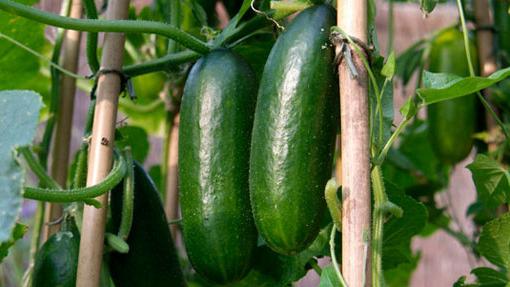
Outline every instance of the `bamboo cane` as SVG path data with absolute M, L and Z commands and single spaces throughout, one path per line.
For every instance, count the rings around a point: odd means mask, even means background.
M 76 79 L 65 75 L 61 75 L 60 86 L 61 93 L 55 133 L 53 143 L 52 152 L 51 175 L 61 187 L 65 187 L 67 179 L 70 143 L 72 127 L 74 105 L 74 101 L 76 90 Z M 65 32 L 63 43 L 62 67 L 67 70 L 76 73 L 78 66 L 81 34 L 79 31 L 69 30 Z M 52 203 L 46 205 L 45 222 L 49 223 L 57 221 L 62 215 L 62 205 Z M 70 17 L 79 19 L 82 15 L 82 5 L 80 0 L 74 0 L 71 5 Z M 43 241 L 60 229 L 60 224 L 56 223 L 50 225 L 46 225 L 44 230 Z
M 121 84 L 121 76 L 115 73 L 101 74 L 98 79 L 97 98 L 91 141 L 89 151 L 87 182 L 88 186 L 98 183 L 108 174 L 111 168 L 118 100 Z M 97 209 L 91 206 L 85 206 L 84 210 L 77 278 L 77 287 L 99 287 L 101 266 L 103 255 L 104 233 L 108 194 L 96 198 L 102 203 L 102 208 Z M 105 33 L 101 69 L 115 70 L 120 71 L 123 63 L 124 34 L 118 33 Z M 129 0 L 110 0 L 108 6 L 107 19 L 126 19 L 128 15 Z
M 364 282 L 369 282 L 367 263 L 369 246 L 371 209 L 370 202 L 370 176 L 369 125 L 367 73 L 360 59 L 353 53 L 354 64 L 359 74 L 355 79 L 344 60 L 339 65 L 339 69 L 342 136 L 341 140 L 342 176 L 342 261 L 342 273 L 349 287 L 362 287 Z M 367 39 L 367 0 L 337 0 L 337 25 L 348 34 L 366 43 Z

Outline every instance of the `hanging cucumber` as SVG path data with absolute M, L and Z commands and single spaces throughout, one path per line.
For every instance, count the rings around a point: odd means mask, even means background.
M 177 255 L 159 194 L 152 180 L 140 165 L 135 162 L 134 171 L 134 205 L 132 225 L 127 240 L 129 247 L 129 252 L 125 254 L 111 252 L 109 266 L 112 279 L 117 287 L 134 286 L 132 287 L 145 286 L 157 287 L 162 286 L 185 286 Z M 123 184 L 119 184 L 115 190 L 111 192 L 111 203 L 112 223 L 117 229 L 121 222 L 123 194 L 119 189 Z
M 441 161 L 448 164 L 454 164 L 465 158 L 469 153 L 473 146 L 473 137 L 476 127 L 476 115 L 477 103 L 475 95 L 470 95 L 429 105 L 427 109 L 427 114 L 429 126 L 429 136 L 434 151 Z M 455 28 L 451 28 L 443 31 L 432 41 L 428 67 L 429 71 L 439 73 L 449 73 L 461 76 L 469 76 L 469 70 L 467 62 L 463 39 L 463 34 Z M 474 43 L 470 43 L 471 55 L 476 57 Z M 478 63 L 475 57 L 472 62 Z
M 323 212 L 326 208 L 323 190 L 328 180 L 331 176 L 334 145 L 338 122 L 339 101 L 338 96 L 338 77 L 335 71 L 334 53 L 329 41 L 330 27 L 335 24 L 336 16 L 335 10 L 329 5 L 312 6 L 301 12 L 285 30 L 277 40 L 271 51 L 262 76 L 258 96 L 252 139 L 250 174 L 250 187 L 251 201 L 256 225 L 258 230 L 270 248 L 279 253 L 287 255 L 295 254 L 306 248 L 317 237 Z
M 80 238 L 79 233 L 74 223 L 74 219 L 66 218 L 61 231 L 51 236 L 42 246 L 38 252 L 35 261 L 32 280 L 32 287 L 74 287 L 76 284 L 76 276 L 78 261 Z
M 214 51 L 199 60 L 193 67 L 185 84 L 181 107 L 179 137 L 179 170 L 183 236 L 189 258 L 196 271 L 201 275 L 214 282 L 223 283 L 238 280 L 245 276 L 250 269 L 253 252 L 257 241 L 257 235 L 250 210 L 248 180 L 250 140 L 257 88 L 255 75 L 245 61 L 230 51 L 223 49 Z

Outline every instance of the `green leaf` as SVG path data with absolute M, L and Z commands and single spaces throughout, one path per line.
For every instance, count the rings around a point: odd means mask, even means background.
M 134 159 L 141 163 L 145 161 L 149 151 L 149 147 L 148 134 L 143 128 L 135 126 L 123 126 L 118 129 L 122 137 L 121 139 L 115 142 L 122 148 L 127 146 L 131 146 L 132 155 Z
M 410 97 L 406 100 L 405 104 L 401 107 L 400 112 L 404 119 L 408 120 L 415 116 L 417 113 L 418 109 L 416 104 L 413 98 L 411 97 Z
M 487 77 L 460 77 L 455 75 L 442 73 L 432 73 L 424 70 L 423 78 L 424 88 L 417 89 L 417 93 L 422 99 L 424 104 L 431 104 L 468 95 L 489 87 L 510 76 L 510 67 L 497 71 Z
M 416 268 L 418 264 L 420 257 L 421 256 L 417 255 L 412 258 L 409 262 L 400 264 L 396 267 L 388 270 L 384 270 L 384 276 L 386 280 L 386 287 L 393 287 L 410 286 L 410 282 L 411 276 Z
M 256 252 L 253 269 L 250 272 L 247 277 L 231 286 L 239 287 L 264 286 L 279 287 L 287 286 L 291 283 L 298 280 L 304 276 L 307 271 L 306 266 L 310 259 L 317 256 L 322 256 L 329 255 L 329 234 L 333 225 L 329 223 L 326 227 L 322 228 L 318 236 L 311 246 L 302 252 L 294 256 L 286 256 L 275 253 L 265 245 L 258 247 Z
M 395 54 L 393 50 L 390 55 L 388 57 L 381 71 L 381 74 L 387 78 L 391 78 L 390 79 L 394 76 L 395 72 L 395 67 L 396 65 Z
M 379 114 L 376 115 L 377 107 L 377 96 L 374 89 L 370 87 L 370 95 L 371 114 L 374 127 L 373 128 L 373 134 L 377 140 L 375 143 L 377 146 L 381 146 L 388 140 L 391 135 L 391 130 L 393 123 L 394 116 L 393 103 L 393 83 L 392 79 L 387 78 L 384 76 L 382 71 L 386 65 L 384 65 L 384 58 L 380 56 L 374 56 L 372 63 L 372 67 L 377 81 L 382 93 L 381 97 L 382 123 L 380 120 Z M 382 135 L 381 141 L 379 141 L 379 128 L 382 124 Z M 382 89 L 383 85 L 385 89 Z M 384 86 L 385 81 L 386 85 Z
M 485 257 L 490 262 L 498 266 L 508 269 L 510 268 L 510 213 L 506 213 L 501 216 L 491 221 L 483 226 L 477 248 L 481 255 Z
M 260 80 L 262 75 L 263 70 L 268 56 L 275 41 L 273 33 L 260 33 L 249 38 L 245 40 L 239 45 L 236 46 L 232 49 L 237 53 L 250 64 L 256 75 L 258 80 Z
M 413 164 L 415 168 L 427 178 L 434 182 L 440 181 L 440 176 L 443 172 L 445 168 L 436 156 L 432 149 L 429 139 L 429 134 L 427 122 L 420 120 L 416 120 L 407 127 L 400 139 L 399 151 Z
M 342 286 L 333 266 L 331 265 L 330 265 L 323 268 L 322 271 L 320 278 L 320 283 L 319 287 L 337 287 Z
M 162 183 L 161 174 L 162 176 L 161 166 L 159 165 L 154 165 L 150 167 L 148 172 L 150 176 L 153 180 L 157 188 L 157 189 L 161 194 L 162 198 L 166 197 L 163 195 L 165 189 L 163 188 Z
M 391 202 L 399 206 L 403 209 L 403 216 L 399 218 L 393 217 L 384 224 L 383 254 L 384 266 L 390 269 L 401 263 L 410 262 L 412 258 L 410 247 L 410 242 L 412 237 L 420 232 L 425 227 L 428 216 L 427 210 L 424 205 L 411 197 L 406 195 L 403 190 L 388 182 L 385 182 L 386 191 Z
M 498 164 L 499 163 L 485 155 L 481 154 L 476 156 L 475 161 L 466 167 L 471 171 L 474 182 L 481 202 L 489 207 L 496 207 L 501 204 L 506 202 L 510 202 L 510 173 Z
M 0 263 L 2 262 L 5 257 L 7 257 L 9 249 L 15 244 L 15 242 L 22 238 L 28 229 L 28 226 L 18 223 L 17 222 L 12 232 L 10 239 L 0 244 Z
M 425 50 L 425 46 L 428 42 L 424 40 L 421 40 L 414 44 L 406 50 L 397 58 L 396 63 L 396 74 L 403 80 L 403 84 L 406 85 L 409 81 L 413 75 L 416 70 L 423 65 L 423 55 Z
M 420 8 L 425 15 L 427 15 L 433 11 L 438 2 L 438 0 L 420 0 Z
M 505 287 L 509 282 L 506 274 L 490 268 L 485 267 L 481 267 L 472 270 L 471 273 L 477 277 L 478 286 L 483 287 Z
M 29 84 L 33 78 L 37 76 L 39 72 L 39 59 L 27 51 L 8 41 L 4 38 L 0 37 L 0 68 L 0 90 L 15 89 L 23 89 L 32 88 Z M 15 16 L 2 11 L 0 13 L 0 27 L 2 27 L 1 33 L 13 38 L 17 41 L 35 51 L 41 53 L 43 49 L 45 41 L 44 34 L 44 25 L 38 23 L 19 16 Z M 32 0 L 19 1 L 20 2 L 27 5 L 31 5 L 37 2 Z
M 10 238 L 11 232 L 14 227 L 19 212 L 21 208 L 22 196 L 22 188 L 24 181 L 24 173 L 22 168 L 18 164 L 15 159 L 15 148 L 19 146 L 27 145 L 31 143 L 35 133 L 38 121 L 39 113 L 42 103 L 40 96 L 36 93 L 31 91 L 11 91 L 0 91 L 0 131 L 2 131 L 2 136 L 0 139 L 0 209 L 2 213 L 0 217 L 0 243 L 4 242 Z

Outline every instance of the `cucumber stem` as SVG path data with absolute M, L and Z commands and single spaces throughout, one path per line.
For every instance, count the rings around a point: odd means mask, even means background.
M 209 52 L 210 48 L 207 44 L 191 35 L 178 29 L 172 25 L 156 22 L 136 20 L 106 20 L 84 19 L 76 19 L 55 15 L 51 13 L 42 11 L 10 0 L 0 0 L 0 9 L 12 14 L 20 16 L 46 24 L 70 30 L 75 30 L 87 32 L 108 32 L 131 33 L 148 33 L 161 35 L 173 39 L 188 48 L 202 54 Z

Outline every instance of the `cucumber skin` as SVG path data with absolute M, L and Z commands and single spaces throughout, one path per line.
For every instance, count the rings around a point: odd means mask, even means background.
M 69 231 L 61 231 L 51 236 L 42 246 L 37 253 L 32 280 L 32 287 L 74 287 L 76 283 L 76 277 L 78 262 L 80 239 L 79 233 L 73 223 Z
M 150 286 L 159 287 L 176 286 L 181 287 L 186 286 L 180 267 L 176 250 L 169 229 L 159 193 L 150 177 L 136 161 L 134 166 L 135 184 L 133 218 L 132 227 L 127 240 L 130 249 L 127 254 L 111 252 L 109 260 L 110 273 L 116 287 L 141 286 Z M 111 193 L 112 224 L 118 229 L 121 220 L 122 200 L 122 182 Z
M 183 221 L 182 230 L 187 253 L 192 265 L 199 274 L 213 282 L 224 283 L 239 280 L 247 274 L 251 267 L 253 254 L 257 241 L 257 234 L 250 209 L 248 179 L 250 140 L 257 92 L 256 77 L 246 62 L 235 54 L 223 49 L 214 51 L 199 60 L 192 69 L 185 84 L 181 107 L 179 137 L 179 162 L 180 198 Z
M 476 96 L 473 94 L 458 98 L 433 104 L 427 107 L 427 115 L 429 126 L 429 136 L 434 152 L 443 163 L 450 164 L 454 164 L 465 158 L 470 152 L 473 146 L 473 137 L 476 127 L 476 117 L 477 103 Z M 429 65 L 429 71 L 437 73 L 451 73 L 460 76 L 469 76 L 469 68 L 467 62 L 462 33 L 456 29 L 448 29 L 436 37 L 431 46 Z M 470 43 L 471 55 L 473 56 L 472 63 L 477 64 L 476 54 L 476 50 L 473 43 Z
M 338 125 L 339 98 L 338 93 L 338 78 L 335 68 L 333 49 L 329 42 L 330 27 L 335 24 L 336 18 L 334 9 L 326 4 L 309 8 L 300 13 L 277 40 L 271 51 L 262 76 L 259 91 L 252 138 L 252 146 L 250 166 L 250 190 L 251 202 L 257 229 L 270 248 L 279 253 L 286 255 L 293 255 L 303 250 L 313 242 L 319 232 L 321 219 L 326 206 L 323 192 L 325 185 L 332 174 L 332 163 L 335 139 Z

